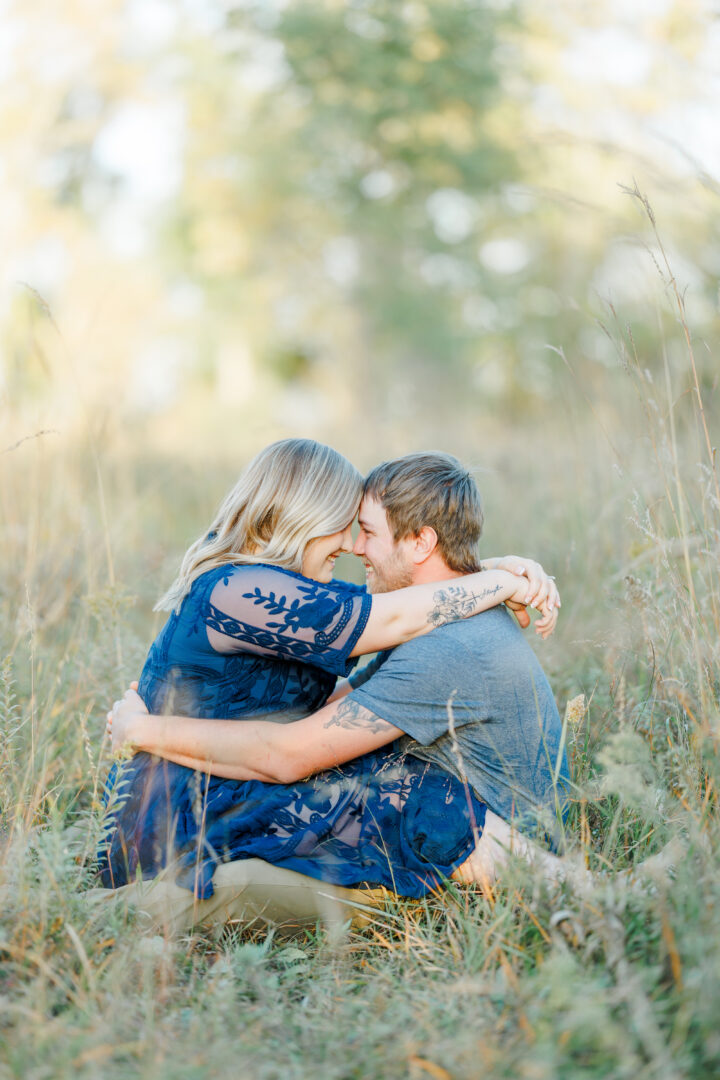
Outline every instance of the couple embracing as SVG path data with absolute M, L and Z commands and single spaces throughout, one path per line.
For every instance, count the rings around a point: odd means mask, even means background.
M 553 872 L 557 847 L 567 806 L 569 779 L 557 710 L 547 679 L 517 624 L 528 626 L 527 606 L 540 610 L 535 630 L 545 637 L 554 629 L 560 601 L 554 583 L 537 563 L 512 557 L 479 560 L 482 508 L 474 480 L 455 458 L 441 453 L 418 453 L 375 467 L 365 479 L 338 452 L 310 440 L 288 439 L 269 446 L 250 463 L 207 531 L 187 551 L 175 581 L 158 606 L 170 613 L 145 662 L 137 692 L 129 691 L 108 717 L 114 746 L 130 746 L 134 756 L 113 770 L 107 784 L 108 834 L 99 858 L 102 884 L 176 927 L 231 917 L 279 923 L 345 919 L 375 903 L 380 885 L 402 896 L 419 897 L 450 879 L 488 884 L 511 850 L 536 859 Z M 332 579 L 336 556 L 352 551 L 366 564 L 367 588 Z M 379 654 L 356 675 L 351 674 L 358 656 Z M 360 531 L 353 545 L 351 526 L 357 514 Z

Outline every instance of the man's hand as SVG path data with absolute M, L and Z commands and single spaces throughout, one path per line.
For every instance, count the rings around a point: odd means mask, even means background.
M 530 626 L 531 621 L 527 609 L 526 603 L 513 600 L 505 600 L 506 607 L 514 614 L 519 625 L 523 630 Z
M 545 637 L 552 632 L 557 621 L 557 610 L 561 605 L 560 596 L 553 577 L 547 574 L 537 561 L 517 556 L 510 555 L 482 561 L 487 568 L 504 570 L 527 580 L 527 592 L 524 602 L 517 592 L 505 605 L 513 612 L 520 626 L 524 629 L 530 625 L 530 618 L 526 608 L 532 607 L 543 612 L 543 617 L 536 625 L 536 631 Z
M 116 752 L 133 742 L 131 737 L 133 722 L 144 715 L 148 715 L 148 710 L 142 699 L 137 692 L 138 682 L 133 682 L 122 698 L 114 702 L 112 711 L 108 712 L 106 729 L 112 740 L 112 751 Z
M 508 555 L 491 560 L 493 569 L 501 569 L 527 579 L 528 583 L 527 589 L 528 605 L 539 610 L 544 606 L 553 608 L 562 606 L 559 594 L 554 578 L 546 573 L 541 564 L 534 560 L 512 555 Z
M 526 607 L 532 598 L 532 606 L 539 608 L 542 617 L 535 624 L 535 631 L 545 639 L 553 633 L 557 622 L 558 614 L 558 606 L 551 600 L 545 599 L 538 602 L 537 595 L 531 598 L 531 590 L 525 577 L 517 574 L 518 580 L 516 591 L 505 602 L 509 609 L 514 612 L 520 626 L 525 629 L 529 624 L 530 620 Z M 540 596 L 544 592 L 541 588 Z M 551 583 L 553 579 L 548 579 Z

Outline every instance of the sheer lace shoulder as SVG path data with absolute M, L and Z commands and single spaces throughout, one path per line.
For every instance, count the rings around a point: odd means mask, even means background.
M 362 588 L 337 581 L 323 584 L 275 566 L 257 565 L 253 566 L 229 566 L 212 589 L 203 616 L 210 644 L 217 651 L 223 653 L 242 651 L 289 658 L 316 666 L 335 674 L 346 675 L 355 663 L 347 658 L 365 628 L 371 607 L 371 596 Z

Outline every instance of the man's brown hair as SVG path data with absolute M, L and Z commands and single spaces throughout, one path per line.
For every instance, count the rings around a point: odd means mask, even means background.
M 482 531 L 483 517 L 480 495 L 473 478 L 454 456 L 439 452 L 420 452 L 378 465 L 366 477 L 363 494 L 376 500 L 384 507 L 395 542 L 410 536 L 417 536 L 424 526 L 432 527 L 437 534 L 438 548 L 449 568 L 457 572 L 470 573 L 480 568 L 477 546 Z

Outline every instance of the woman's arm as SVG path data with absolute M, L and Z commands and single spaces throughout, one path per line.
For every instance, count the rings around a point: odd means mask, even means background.
M 350 655 L 357 656 L 394 647 L 452 621 L 472 616 L 507 601 L 523 604 L 528 602 L 528 580 L 504 570 L 485 570 L 445 581 L 413 586 L 373 595 L 372 608 L 365 628 Z M 557 608 L 549 601 L 544 601 L 542 618 L 536 623 L 536 631 L 545 637 L 552 633 L 557 619 Z

